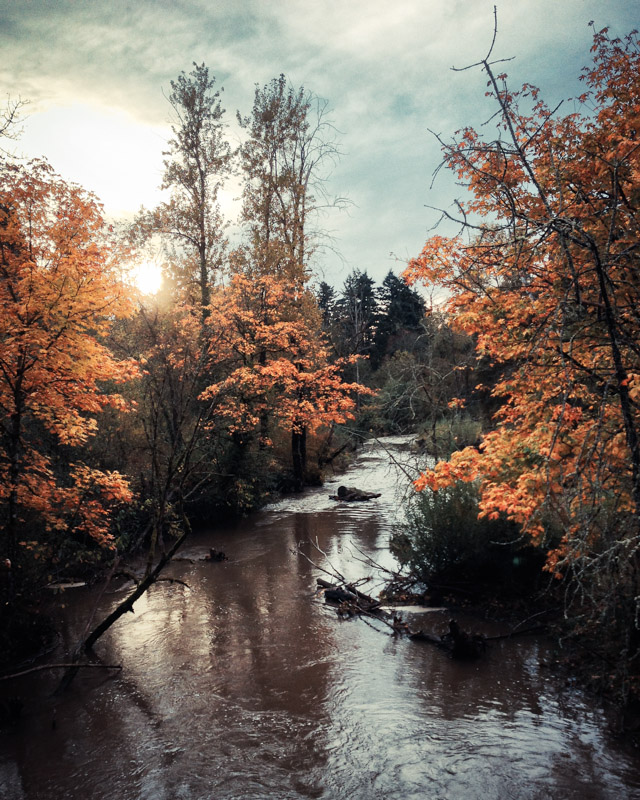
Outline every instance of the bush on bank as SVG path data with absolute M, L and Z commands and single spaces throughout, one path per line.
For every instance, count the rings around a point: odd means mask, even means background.
M 412 495 L 407 504 L 405 521 L 392 536 L 391 549 L 402 565 L 417 579 L 432 589 L 461 590 L 474 593 L 519 594 L 533 591 L 544 579 L 542 572 L 544 552 L 525 543 L 516 524 L 503 518 L 492 520 L 478 517 L 478 490 L 476 484 L 459 483 L 434 493 L 428 490 Z

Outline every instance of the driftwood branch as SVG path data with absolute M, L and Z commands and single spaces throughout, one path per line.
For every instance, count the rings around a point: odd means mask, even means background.
M 186 531 L 174 544 L 172 548 L 161 558 L 156 566 L 138 585 L 131 595 L 118 605 L 114 611 L 103 620 L 89 635 L 81 645 L 81 650 L 90 651 L 97 640 L 122 616 L 129 611 L 133 611 L 133 605 L 158 579 L 162 571 L 186 539 Z
M 321 588 L 325 589 L 325 597 L 327 592 L 334 592 L 335 599 L 352 600 L 358 600 L 374 607 L 379 607 L 380 603 L 374 599 L 358 590 L 355 583 L 342 583 L 343 588 L 330 583 L 319 577 L 316 582 Z
M 377 600 L 359 590 L 358 585 L 370 581 L 370 578 L 365 578 L 358 581 L 349 582 L 329 561 L 330 570 L 319 565 L 298 548 L 297 552 L 307 560 L 313 567 L 331 577 L 336 583 L 331 583 L 321 578 L 317 578 L 317 584 L 324 592 L 325 600 L 336 606 L 337 613 L 343 618 L 355 616 L 372 618 L 390 628 L 394 634 L 406 632 L 407 628 L 400 615 L 391 615 L 382 608 L 382 604 Z M 317 541 L 312 545 L 328 560 L 327 555 L 320 547 Z
M 347 580 L 331 563 L 326 553 L 320 547 L 316 538 L 316 542 L 311 544 L 326 560 L 330 568 L 329 570 L 321 566 L 314 561 L 305 553 L 301 549 L 302 542 L 299 544 L 297 549 L 293 549 L 293 552 L 295 552 L 309 562 L 313 567 L 336 580 L 341 584 L 346 585 Z
M 109 614 L 77 647 L 72 659 L 72 665 L 63 676 L 56 692 L 62 692 L 70 686 L 75 676 L 82 665 L 78 662 L 82 651 L 89 652 L 98 639 L 123 615 L 129 611 L 133 612 L 133 605 L 158 579 L 163 569 L 167 565 L 184 542 L 188 535 L 188 528 L 167 553 L 163 555 L 154 569 L 137 585 L 136 589 Z
M 380 602 L 369 596 L 359 591 L 353 583 L 336 586 L 319 577 L 316 582 L 324 591 L 325 600 L 336 606 L 337 613 L 343 618 L 356 616 L 372 618 L 390 628 L 394 634 L 408 632 L 408 627 L 404 622 L 401 615 L 391 615 L 383 609 Z

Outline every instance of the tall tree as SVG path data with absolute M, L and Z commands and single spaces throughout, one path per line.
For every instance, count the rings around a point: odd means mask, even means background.
M 161 188 L 171 190 L 170 200 L 158 206 L 151 214 L 145 213 L 142 217 L 142 227 L 148 234 L 161 233 L 172 248 L 171 260 L 173 276 L 179 287 L 186 291 L 189 299 L 198 301 L 206 318 L 214 272 L 222 267 L 226 243 L 224 235 L 224 222 L 219 202 L 219 193 L 231 170 L 231 148 L 225 137 L 224 110 L 221 106 L 220 90 L 215 90 L 215 79 L 204 64 L 194 64 L 194 68 L 188 75 L 183 72 L 172 82 L 168 99 L 175 117 L 172 127 L 174 138 L 170 140 L 165 162 L 165 171 Z
M 426 308 L 424 301 L 416 291 L 408 286 L 406 282 L 389 271 L 383 281 L 381 288 L 376 291 L 379 309 L 378 322 L 374 336 L 372 352 L 372 365 L 375 369 L 381 364 L 392 340 L 402 338 L 403 334 L 413 334 L 414 338 L 424 332 L 421 326 L 425 316 Z
M 337 154 L 332 127 L 326 117 L 327 104 L 302 88 L 294 89 L 281 74 L 262 88 L 256 87 L 252 112 L 248 117 L 237 116 L 247 138 L 240 150 L 240 164 L 244 179 L 242 217 L 247 229 L 247 242 L 236 255 L 236 271 L 261 287 L 263 278 L 271 286 L 286 286 L 289 296 L 298 302 L 300 315 L 297 323 L 306 336 L 311 319 L 302 316 L 310 296 L 307 287 L 312 257 L 318 245 L 318 231 L 312 228 L 323 205 L 334 205 L 339 201 L 330 201 L 326 196 L 323 181 Z M 301 484 L 306 460 L 307 415 L 303 414 L 291 420 L 292 451 L 296 484 Z M 270 416 L 277 407 L 263 406 L 261 413 L 261 438 L 265 440 Z M 271 357 L 266 344 L 256 355 L 259 370 L 267 370 Z M 296 362 L 294 357 L 290 363 L 297 363 L 300 376 L 306 371 L 304 359 Z M 275 315 L 276 331 L 281 320 Z M 320 336 L 320 324 L 315 332 Z
M 321 281 L 315 293 L 318 306 L 322 315 L 322 322 L 323 330 L 328 333 L 330 330 L 334 317 L 336 298 L 336 294 L 335 289 L 325 282 Z
M 473 236 L 469 239 L 434 236 L 408 268 L 407 277 L 444 286 L 449 294 L 448 308 L 457 324 L 476 337 L 481 356 L 507 367 L 492 392 L 503 401 L 480 450 L 468 448 L 424 475 L 417 486 L 437 488 L 458 479 L 481 481 L 481 513 L 490 517 L 504 513 L 538 542 L 555 529 L 547 564 L 553 573 L 572 574 L 593 601 L 600 622 L 617 631 L 626 659 L 639 653 L 640 541 L 640 449 L 639 440 L 640 362 L 639 331 L 640 148 L 637 111 L 640 106 L 640 44 L 635 33 L 623 40 L 609 39 L 606 30 L 594 35 L 594 65 L 582 75 L 588 90 L 576 101 L 576 110 L 563 118 L 543 104 L 536 89 L 528 85 L 519 93 L 508 90 L 506 76 L 494 74 L 490 54 L 482 61 L 497 108 L 498 138 L 487 142 L 473 129 L 464 130 L 459 141 L 444 145 L 445 161 L 469 186 L 473 199 L 461 204 Z
M 246 118 L 238 114 L 239 123 L 246 133 L 247 139 L 240 149 L 240 164 L 244 180 L 242 217 L 248 229 L 252 266 L 260 273 L 285 274 L 291 279 L 304 282 L 308 279 L 310 262 L 318 244 L 318 231 L 312 228 L 322 207 L 341 203 L 326 196 L 324 181 L 338 154 L 333 135 L 333 129 L 327 118 L 327 103 L 301 88 L 295 90 L 281 74 L 262 88 L 256 86 L 252 114 Z
M 117 472 L 105 472 L 84 463 L 79 455 L 69 464 L 69 456 L 59 457 L 60 447 L 72 454 L 96 433 L 98 412 L 110 405 L 123 410 L 127 405 L 114 387 L 137 373 L 133 360 L 117 361 L 103 341 L 114 320 L 131 312 L 125 289 L 120 281 L 116 251 L 109 245 L 107 229 L 95 198 L 58 177 L 45 162 L 35 161 L 23 166 L 3 161 L 0 165 L 0 508 L 4 534 L 0 546 L 8 558 L 14 559 L 23 547 L 44 548 L 49 537 L 86 535 L 99 544 L 109 544 L 109 507 L 131 498 L 127 483 Z
M 340 333 L 338 343 L 340 356 L 351 355 L 369 357 L 372 349 L 378 320 L 378 306 L 375 289 L 375 281 L 365 272 L 355 269 L 346 279 L 340 296 L 336 302 L 336 316 Z M 360 383 L 360 358 L 355 358 L 355 377 L 356 383 Z

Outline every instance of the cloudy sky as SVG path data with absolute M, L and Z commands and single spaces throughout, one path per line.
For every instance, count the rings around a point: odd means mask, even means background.
M 168 82 L 196 62 L 205 62 L 221 87 L 232 139 L 236 136 L 235 111 L 250 112 L 255 84 L 263 85 L 283 71 L 295 87 L 302 86 L 327 100 L 343 154 L 330 179 L 330 191 L 351 200 L 349 211 L 331 212 L 321 224 L 333 237 L 335 251 L 328 250 L 317 265 L 322 276 L 339 287 L 348 271 L 358 266 L 380 281 L 390 268 L 398 273 L 404 260 L 417 253 L 439 215 L 426 206 L 450 207 L 457 190 L 451 179 L 442 174 L 431 188 L 431 176 L 439 163 L 439 148 L 429 129 L 446 136 L 466 124 L 480 125 L 493 111 L 484 96 L 485 80 L 479 71 L 451 72 L 484 57 L 492 37 L 494 0 L 153 0 L 0 0 L 0 93 L 29 100 L 17 153 L 47 157 L 58 172 L 96 192 L 110 215 L 123 217 L 158 201 L 164 144 L 169 136 Z M 539 85 L 549 105 L 578 94 L 580 68 L 588 63 L 593 21 L 598 29 L 608 25 L 612 34 L 621 36 L 640 25 L 640 0 L 497 0 L 499 34 L 494 56 L 515 59 L 505 66 L 514 87 L 526 81 Z

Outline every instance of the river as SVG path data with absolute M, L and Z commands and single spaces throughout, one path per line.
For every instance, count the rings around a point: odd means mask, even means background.
M 552 674 L 546 665 L 552 656 L 545 639 L 529 637 L 494 643 L 481 661 L 457 662 L 429 644 L 394 637 L 376 621 L 340 620 L 316 593 L 317 566 L 333 566 L 352 579 L 373 573 L 365 558 L 392 565 L 387 546 L 405 482 L 389 454 L 403 456 L 406 441 L 392 438 L 367 445 L 341 482 L 383 494 L 369 503 L 341 504 L 327 498 L 338 482 L 280 501 L 230 527 L 217 527 L 193 537 L 166 574 L 188 583 L 157 583 L 95 646 L 102 661 L 124 666 L 120 673 L 84 669 L 64 696 L 52 696 L 57 676 L 41 671 L 11 685 L 26 706 L 16 729 L 0 731 L 0 797 L 4 800 L 210 800 L 322 798 L 360 800 L 444 800 L 640 798 L 640 755 L 610 734 L 605 714 L 593 700 Z M 79 639 L 95 599 L 95 590 L 73 589 L 63 595 L 61 652 Z M 413 625 L 444 633 L 450 615 L 443 610 L 426 612 Z M 225 551 L 230 559 L 222 564 L 200 561 L 210 546 Z M 97 616 L 109 611 L 124 595 L 120 591 L 102 596 Z M 490 635 L 495 629 L 485 622 L 463 621 Z M 376 593 L 380 583 L 375 579 L 365 590 Z

